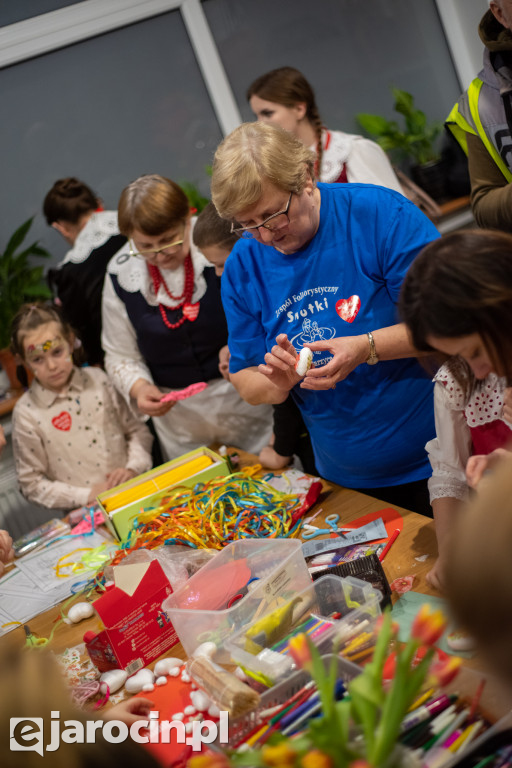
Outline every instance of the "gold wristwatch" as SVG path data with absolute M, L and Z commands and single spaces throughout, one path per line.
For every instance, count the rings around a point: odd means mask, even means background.
M 370 350 L 370 354 L 366 361 L 367 365 L 376 365 L 379 361 L 376 351 L 375 343 L 372 332 L 368 332 L 367 335 L 369 343 Z

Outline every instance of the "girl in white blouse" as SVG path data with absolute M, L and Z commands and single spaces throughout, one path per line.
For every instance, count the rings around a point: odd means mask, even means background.
M 270 71 L 256 79 L 248 88 L 247 98 L 258 121 L 276 125 L 290 132 L 316 153 L 315 175 L 318 181 L 330 183 L 370 183 L 390 188 L 403 194 L 402 188 L 387 156 L 378 144 L 361 136 L 327 129 L 321 119 L 312 87 L 299 70 L 287 66 Z
M 13 414 L 13 445 L 16 471 L 22 493 L 28 500 L 50 508 L 69 510 L 93 502 L 98 494 L 151 468 L 151 435 L 145 424 L 135 418 L 122 398 L 112 385 L 104 371 L 96 367 L 77 368 L 73 360 L 75 337 L 71 329 L 63 320 L 55 307 L 42 304 L 28 304 L 21 307 L 13 322 L 11 350 L 27 367 L 34 377 L 29 389 L 16 404 Z
M 491 231 L 465 230 L 452 233 L 429 244 L 412 264 L 402 286 L 400 309 L 417 349 L 441 352 L 445 361 L 435 376 L 434 402 L 437 437 L 426 445 L 432 467 L 429 489 L 436 527 L 439 557 L 426 578 L 433 587 L 442 588 L 453 545 L 451 539 L 455 518 L 459 516 L 469 492 L 466 470 L 469 462 L 497 452 L 512 443 L 512 343 L 510 333 L 512 322 L 512 235 Z

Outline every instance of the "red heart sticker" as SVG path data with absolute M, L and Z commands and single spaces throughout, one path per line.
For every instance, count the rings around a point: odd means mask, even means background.
M 342 299 L 337 302 L 335 306 L 337 312 L 341 319 L 345 320 L 347 322 L 352 323 L 359 311 L 361 304 L 360 298 L 356 295 L 352 295 L 347 299 Z
M 52 419 L 53 426 L 60 430 L 65 431 L 69 431 L 71 427 L 71 416 L 69 412 L 63 411 Z
M 187 320 L 191 321 L 195 321 L 198 315 L 199 311 L 199 303 L 193 304 L 186 303 L 183 307 L 182 311 Z

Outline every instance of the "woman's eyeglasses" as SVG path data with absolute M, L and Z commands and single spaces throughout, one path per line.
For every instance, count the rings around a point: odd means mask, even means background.
M 231 232 L 242 238 L 247 239 L 253 238 L 259 233 L 259 229 L 262 227 L 272 232 L 280 229 L 289 224 L 289 217 L 288 213 L 293 193 L 291 192 L 285 209 L 273 214 L 264 220 L 261 224 L 245 227 L 237 226 L 235 222 L 231 224 Z
M 185 242 L 183 238 L 155 249 L 139 250 L 135 248 L 135 244 L 130 241 L 129 250 L 130 255 L 138 258 L 147 259 L 153 258 L 162 253 L 169 253 L 170 249 L 174 249 L 174 251 Z

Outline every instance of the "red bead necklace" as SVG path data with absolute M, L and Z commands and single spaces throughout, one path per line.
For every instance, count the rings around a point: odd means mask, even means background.
M 169 329 L 175 329 L 181 326 L 186 320 L 193 321 L 196 319 L 199 311 L 199 303 L 191 304 L 191 302 L 194 286 L 194 273 L 192 261 L 190 254 L 186 257 L 184 264 L 184 285 L 183 292 L 178 296 L 174 296 L 168 288 L 158 266 L 147 263 L 148 271 L 153 283 L 155 294 L 157 296 L 161 284 L 168 296 L 174 301 L 181 301 L 174 309 L 182 308 L 182 317 L 175 323 L 171 323 L 168 319 L 166 313 L 166 308 L 160 303 L 158 304 L 161 316 L 164 323 Z

